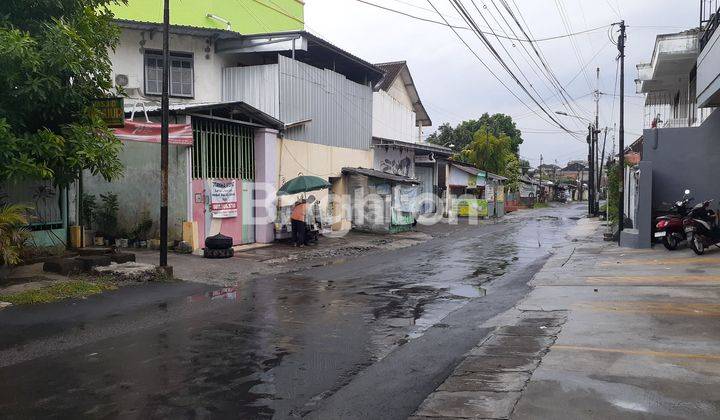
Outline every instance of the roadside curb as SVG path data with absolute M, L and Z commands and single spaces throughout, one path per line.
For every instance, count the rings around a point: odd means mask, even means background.
M 465 355 L 464 359 L 438 388 L 425 399 L 410 419 L 417 420 L 436 418 L 509 418 L 513 411 L 533 373 L 556 339 L 567 319 L 567 311 L 522 311 L 514 324 L 499 326 L 480 343 Z

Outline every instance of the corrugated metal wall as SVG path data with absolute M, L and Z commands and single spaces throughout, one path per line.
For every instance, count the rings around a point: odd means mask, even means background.
M 288 139 L 303 141 L 331 146 L 366 150 L 370 148 L 372 132 L 372 89 L 368 86 L 361 85 L 348 80 L 344 76 L 327 69 L 319 69 L 283 56 L 279 56 L 280 110 L 279 119 L 287 124 L 312 119 L 310 122 L 288 129 L 286 135 Z
M 223 101 L 242 101 L 276 118 L 280 115 L 278 104 L 279 90 L 278 84 L 279 80 L 277 63 L 268 65 L 263 65 L 244 67 L 232 67 L 223 69 L 223 76 L 222 95 Z
M 223 70 L 223 101 L 243 101 L 279 119 L 288 125 L 307 120 L 311 121 L 288 129 L 285 135 L 288 139 L 332 146 L 368 150 L 371 144 L 373 100 L 371 87 L 352 82 L 343 76 L 328 69 L 320 69 L 279 55 L 279 64 L 227 68 Z

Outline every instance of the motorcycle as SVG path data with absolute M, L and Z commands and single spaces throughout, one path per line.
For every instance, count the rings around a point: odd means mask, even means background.
M 683 223 L 690 247 L 698 255 L 702 255 L 707 248 L 713 245 L 720 246 L 720 228 L 718 225 L 716 212 L 709 208 L 713 200 L 708 200 L 694 206 L 687 216 L 683 221 Z
M 693 198 L 689 197 L 690 190 L 686 190 L 682 200 L 675 202 L 670 209 L 670 213 L 656 218 L 656 231 L 654 234 L 654 238 L 661 238 L 662 242 L 666 249 L 671 250 L 675 250 L 681 242 L 686 240 L 687 238 L 683 224 L 683 220 L 689 214 L 689 205 Z

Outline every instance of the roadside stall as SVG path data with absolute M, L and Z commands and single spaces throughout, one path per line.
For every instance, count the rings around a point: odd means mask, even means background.
M 306 193 L 329 188 L 330 183 L 316 176 L 308 176 L 301 175 L 288 181 L 282 185 L 277 194 L 279 196 L 300 195 L 298 199 L 307 199 L 313 195 L 306 196 Z M 308 209 L 306 234 L 309 239 L 316 241 L 319 236 L 326 233 L 330 230 L 330 225 L 327 221 L 327 217 L 322 213 L 321 208 L 320 201 L 313 199 Z M 294 205 L 294 201 L 286 205 L 282 205 L 279 199 L 276 216 L 275 229 L 275 240 L 289 240 L 292 236 L 292 229 L 291 216 Z
M 392 174 L 372 169 L 347 167 L 342 169 L 343 175 L 346 179 L 347 191 L 351 198 L 352 224 L 353 229 L 378 233 L 395 233 L 412 230 L 418 213 L 419 181 L 405 176 Z

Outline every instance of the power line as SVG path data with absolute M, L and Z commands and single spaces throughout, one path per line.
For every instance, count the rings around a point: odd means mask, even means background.
M 520 88 L 540 109 L 555 125 L 571 134 L 575 139 L 581 141 L 575 135 L 560 122 L 555 117 L 552 113 L 543 107 L 537 99 L 533 96 L 512 71 L 489 40 L 479 29 L 475 21 L 460 0 L 451 0 L 452 5 L 473 30 L 475 34 L 492 54 L 496 60 L 511 77 Z M 431 5 L 433 4 L 428 0 Z
M 540 61 L 543 67 L 551 78 L 552 84 L 556 86 L 559 90 L 560 95 L 567 104 L 568 107 L 572 107 L 571 102 L 575 105 L 576 109 L 575 112 L 569 112 L 572 114 L 582 113 L 582 109 L 572 98 L 570 94 L 560 82 L 548 63 L 547 60 L 540 47 L 533 42 L 529 42 L 534 53 Z M 520 19 L 519 21 L 512 9 L 506 0 L 500 0 L 503 7 L 516 24 L 526 39 L 530 40 L 533 37 L 531 29 L 514 0 L 513 1 Z M 527 32 L 521 23 L 520 20 L 522 21 L 527 28 Z
M 527 108 L 542 120 L 548 122 L 548 121 L 539 114 L 523 100 L 501 80 L 483 60 L 478 54 L 457 31 L 455 28 L 448 24 L 447 26 L 451 29 L 456 36 L 475 57 L 488 72 L 516 99 Z M 442 19 L 447 23 L 446 17 L 440 13 L 431 0 L 426 0 Z
M 469 30 L 473 30 L 472 28 L 465 26 L 453 25 L 448 22 L 444 16 L 438 10 L 437 13 L 446 21 L 440 21 L 419 16 L 389 7 L 371 2 L 366 0 L 353 0 L 355 1 L 393 13 L 421 21 L 449 27 L 454 29 Z M 523 42 L 540 42 L 560 39 L 582 34 L 596 31 L 607 28 L 610 25 L 604 25 L 583 31 L 561 35 L 541 38 L 531 40 L 504 36 L 499 36 L 502 38 L 514 41 Z M 483 30 L 482 33 L 488 35 L 492 35 L 491 30 Z
M 547 107 L 547 103 L 543 100 L 541 95 L 527 77 L 505 46 L 496 32 L 492 31 L 490 32 L 496 37 L 500 46 L 514 65 L 518 72 L 529 85 L 532 90 L 540 97 L 540 101 Z M 490 24 L 478 7 L 474 0 L 471 0 L 471 2 L 484 22 L 490 27 Z
M 564 4 L 562 0 L 554 0 L 557 8 L 563 25 L 568 33 L 572 33 L 572 26 Z M 570 43 L 577 60 L 578 60 L 578 64 L 582 66 L 583 58 L 581 53 L 577 45 L 572 37 L 569 37 Z M 583 75 L 586 81 L 589 90 L 593 90 L 591 84 L 587 75 L 583 69 Z
M 562 90 L 558 90 L 559 96 L 554 90 L 558 88 L 554 84 L 551 76 L 552 72 L 546 67 L 547 72 L 544 72 L 542 67 L 538 63 L 534 57 L 529 51 L 527 47 L 524 43 L 520 43 L 520 45 L 527 55 L 521 53 L 521 56 L 530 69 L 543 83 L 549 90 L 554 92 L 553 96 L 559 99 L 562 103 L 562 104 L 569 113 L 574 114 L 575 112 L 572 107 L 563 94 Z M 497 12 L 497 13 L 513 35 L 519 37 L 505 16 L 500 10 L 494 0 L 489 0 Z M 508 33 L 504 29 L 502 24 L 491 10 L 487 7 L 486 3 L 482 3 L 484 7 L 501 30 L 507 35 Z M 479 11 L 478 7 L 474 0 L 472 0 L 474 7 Z M 550 82 L 549 86 L 545 79 L 546 79 Z M 511 45 L 515 48 L 515 42 Z M 498 40 L 502 46 L 502 41 Z M 535 69 L 536 67 L 539 71 L 539 73 Z

